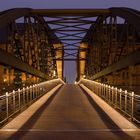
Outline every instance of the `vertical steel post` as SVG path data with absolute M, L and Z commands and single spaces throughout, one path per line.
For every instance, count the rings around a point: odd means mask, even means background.
M 29 102 L 29 87 L 27 85 L 26 91 L 27 103 Z
M 120 94 L 120 110 L 122 107 L 122 89 L 119 90 Z
M 127 112 L 127 90 L 125 90 L 125 112 Z
M 108 85 L 105 86 L 106 92 L 106 102 L 108 99 Z
M 30 96 L 30 100 L 32 100 L 32 86 L 30 86 L 29 90 Z
M 103 88 L 102 95 L 104 98 L 105 90 L 105 84 L 103 84 Z
M 103 86 L 101 82 L 101 90 L 100 95 L 101 97 L 103 90 Z
M 99 83 L 97 83 L 97 93 L 99 96 L 99 87 L 100 89 Z
M 38 94 L 40 97 L 40 89 L 39 84 L 37 84 L 38 88 Z
M 111 90 L 112 96 L 111 101 L 112 99 L 112 104 L 114 104 L 114 87 L 112 85 Z
M 37 85 L 35 84 L 34 90 L 35 94 L 35 98 L 37 98 Z
M 18 93 L 19 103 L 19 111 L 21 106 L 21 102 L 20 95 L 21 97 L 20 93 L 21 95 L 21 91 L 22 90 L 18 89 Z
M 100 82 L 99 85 L 99 97 L 101 93 L 101 91 L 102 86 Z
M 32 88 L 33 100 L 35 97 L 35 86 L 33 84 Z
M 23 103 L 24 105 L 26 100 L 25 97 L 25 90 L 24 86 L 22 90 L 23 94 Z
M 99 92 L 98 96 L 100 96 L 101 90 L 101 82 L 99 85 Z
M 111 89 L 110 85 L 108 86 L 109 92 L 109 102 L 110 104 L 111 96 L 110 98 L 111 95 L 111 91 L 110 93 Z
M 103 92 L 102 95 L 104 99 L 105 93 L 105 84 L 103 84 Z
M 103 96 L 104 90 L 104 84 L 102 84 L 102 89 L 101 98 Z
M 117 99 L 118 93 L 117 95 L 118 91 L 117 93 L 118 89 L 116 87 L 115 90 L 115 99 L 116 109 L 118 105 L 117 100 Z
M 9 116 L 9 93 L 7 92 L 5 93 L 6 99 L 6 115 L 8 119 Z
M 94 83 L 94 93 L 96 93 L 96 83 Z
M 15 112 L 16 111 L 15 104 L 15 91 L 14 89 L 12 93 L 13 97 L 13 111 Z
M 105 99 L 107 99 L 107 85 L 105 85 Z
M 131 97 L 132 98 L 131 101 L 131 119 L 133 122 L 134 114 L 134 92 L 132 92 Z
M 34 94 L 35 98 L 37 98 L 36 89 L 36 83 L 34 86 Z

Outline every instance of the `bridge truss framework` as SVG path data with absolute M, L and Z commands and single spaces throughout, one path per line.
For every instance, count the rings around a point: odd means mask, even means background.
M 63 78 L 64 61 L 77 61 L 77 80 L 84 76 L 84 75 L 90 79 L 104 82 L 108 82 L 111 76 L 112 79 L 118 75 L 119 71 L 125 70 L 129 72 L 127 76 L 131 79 L 134 75 L 131 74 L 140 62 L 140 33 L 139 35 L 140 27 L 140 15 L 139 11 L 127 8 L 92 9 L 41 9 L 19 8 L 15 8 L 0 13 L 0 33 L 1 31 L 0 40 L 0 63 L 6 67 L 10 73 L 11 69 L 14 69 L 14 80 L 17 85 L 22 83 L 22 74 L 23 72 L 27 80 L 30 75 L 46 80 L 58 77 Z M 140 70 L 137 67 L 135 71 Z M 133 85 L 131 81 L 129 84 Z

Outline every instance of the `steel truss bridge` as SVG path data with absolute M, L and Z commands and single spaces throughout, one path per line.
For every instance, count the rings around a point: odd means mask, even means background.
M 140 44 L 140 12 L 133 9 L 122 7 L 114 7 L 107 9 L 45 9 L 15 8 L 0 12 L 0 100 L 0 124 L 2 128 L 0 131 L 0 139 L 16 139 L 14 138 L 24 139 L 39 138 L 42 134 L 42 138 L 55 139 L 61 139 L 65 138 L 69 139 L 94 139 L 93 138 L 100 139 L 104 138 L 99 134 L 103 134 L 105 140 L 111 138 L 117 140 L 121 138 L 126 139 L 140 139 L 139 131 L 140 121 Z M 68 61 L 75 61 L 77 69 L 76 85 L 65 84 L 64 65 Z M 18 114 L 18 116 L 6 125 L 4 124 Z M 122 120 L 123 124 L 120 123 Z

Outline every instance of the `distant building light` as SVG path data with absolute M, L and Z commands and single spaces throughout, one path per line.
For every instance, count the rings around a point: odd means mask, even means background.
M 2 80 L 5 82 L 7 82 L 7 79 L 5 78 Z
M 83 78 L 86 78 L 85 74 L 84 76 L 83 74 Z

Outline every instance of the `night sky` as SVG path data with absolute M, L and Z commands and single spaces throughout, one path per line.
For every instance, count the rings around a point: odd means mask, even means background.
M 1 0 L 0 5 L 0 9 L 3 10 L 10 8 L 19 7 L 23 7 L 40 8 L 54 9 L 57 8 L 75 8 L 102 8 L 117 7 L 119 6 L 124 7 L 128 7 L 133 8 L 139 10 L 140 8 L 140 0 Z
M 91 8 L 89 9 L 102 8 L 119 7 L 127 7 L 135 9 L 140 10 L 140 0 L 1 0 L 0 5 L 0 11 L 6 10 L 11 8 L 24 7 L 32 8 L 43 9 L 79 9 L 81 8 L 86 9 Z M 65 75 L 67 75 L 67 82 L 68 80 L 71 84 L 74 80 L 75 82 L 76 73 L 76 69 L 75 62 L 69 62 L 65 63 Z

